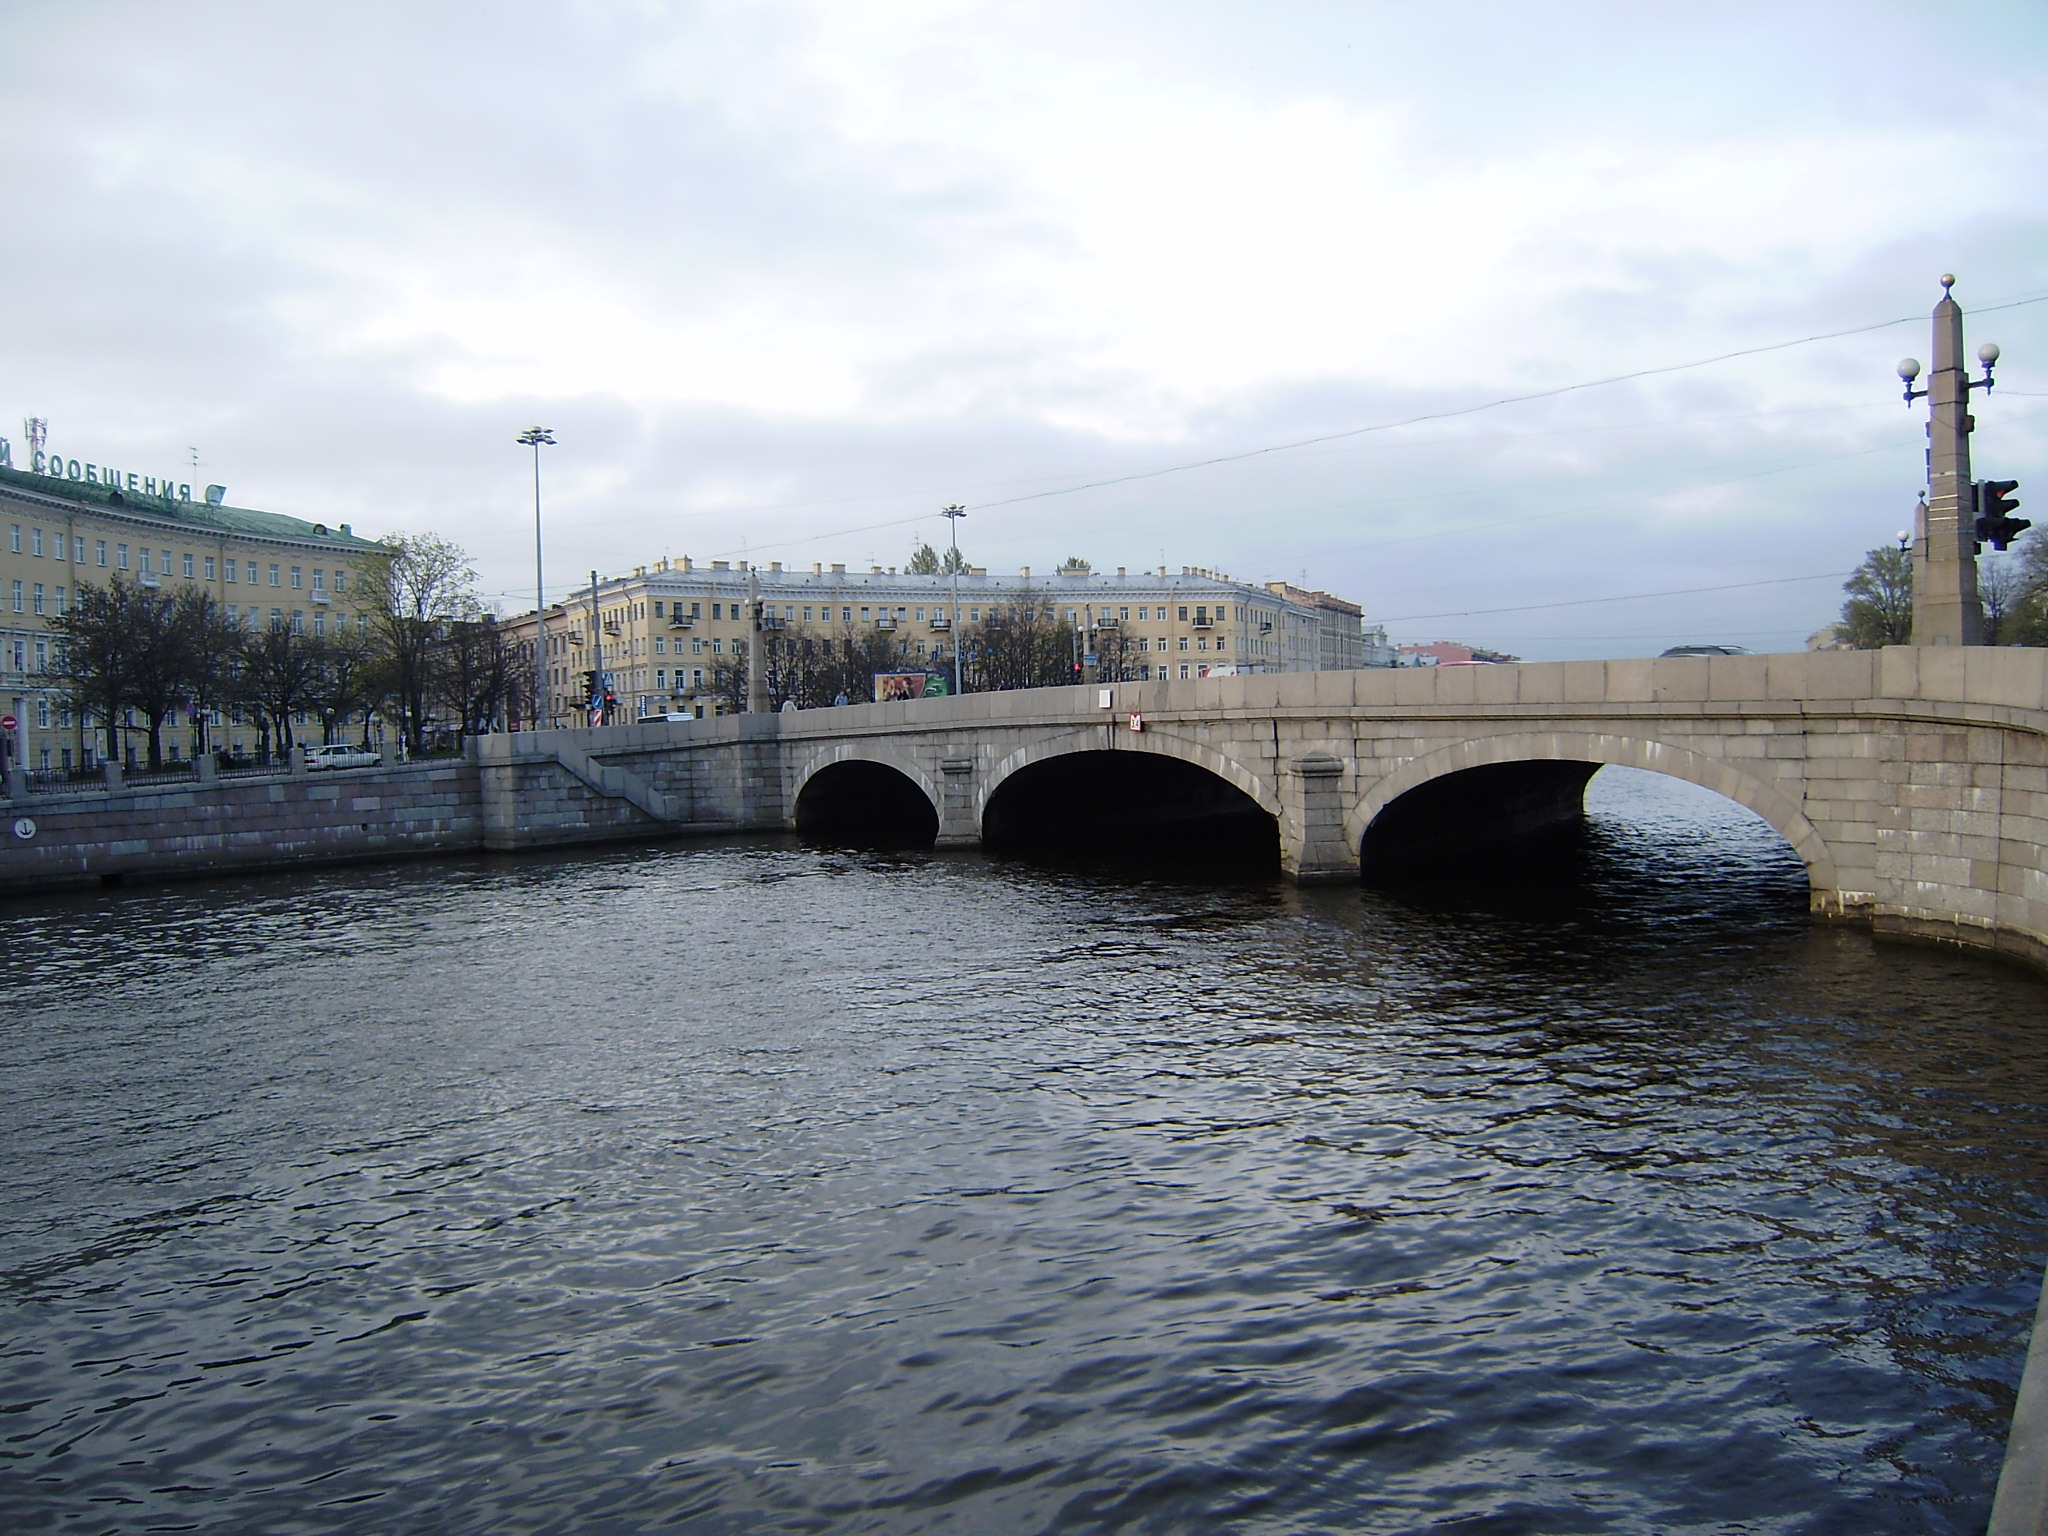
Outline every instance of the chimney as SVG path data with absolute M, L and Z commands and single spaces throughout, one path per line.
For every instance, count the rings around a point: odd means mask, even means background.
M 729 562 L 720 560 L 714 560 L 711 564 L 711 569 L 715 571 L 730 569 Z
M 735 563 L 735 569 L 742 571 L 749 569 L 748 561 L 743 560 Z
M 352 537 L 352 530 L 350 525 L 342 522 L 339 526 L 340 535 L 344 537 Z
M 1118 566 L 1116 569 L 1116 574 L 1118 578 L 1125 578 L 1127 574 L 1125 566 Z
M 870 574 L 883 574 L 883 568 L 878 565 L 871 565 Z
M 812 573 L 815 576 L 823 574 L 823 568 L 822 563 L 813 562 Z
M 636 578 L 644 578 L 647 574 L 647 568 L 643 565 L 634 567 L 634 574 Z
M 781 561 L 771 562 L 770 569 L 771 573 L 780 573 L 783 568 Z
M 831 566 L 831 573 L 835 575 L 844 575 L 846 572 L 846 566 L 842 563 L 836 563 Z
M 1157 568 L 1157 576 L 1164 579 L 1167 575 L 1167 568 L 1164 564 Z
M 988 573 L 986 568 L 980 567 L 970 567 L 968 574 L 972 577 L 986 577 Z
M 1027 566 L 1020 567 L 1020 578 L 1028 580 L 1031 575 L 1031 568 Z
M 681 559 L 681 570 L 685 572 L 690 572 L 693 568 L 692 559 L 686 555 Z

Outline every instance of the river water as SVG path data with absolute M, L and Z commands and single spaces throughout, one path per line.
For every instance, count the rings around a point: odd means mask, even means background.
M 1982 1530 L 2048 1241 L 2047 988 L 2017 969 L 1809 925 L 1797 863 L 1759 820 L 1691 788 L 1611 769 L 1594 782 L 1588 827 L 1549 856 L 1425 891 L 1299 890 L 1220 869 L 1172 878 L 946 854 L 830 851 L 777 838 L 345 869 L 49 898 L 2 907 L 0 1529 L 29 1532 L 771 1532 L 1962 1533 Z

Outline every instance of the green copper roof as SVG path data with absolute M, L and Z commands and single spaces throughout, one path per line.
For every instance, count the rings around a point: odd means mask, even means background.
M 0 466 L 0 489 L 12 488 L 90 506 L 153 518 L 197 529 L 329 544 L 346 549 L 374 549 L 377 541 L 341 533 L 339 529 L 280 514 L 158 494 L 152 495 Z

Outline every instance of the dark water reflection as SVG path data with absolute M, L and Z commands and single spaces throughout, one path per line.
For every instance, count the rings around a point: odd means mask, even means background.
M 1808 926 L 1798 870 L 1768 830 L 1725 803 L 1611 772 L 1595 782 L 1596 824 L 1552 863 L 1449 890 L 1296 892 L 1274 884 L 1144 882 L 960 856 L 831 853 L 773 840 L 511 861 L 460 861 L 94 895 L 6 909 L 1 1320 L 0 1528 L 61 1531 L 1966 1532 L 1981 1530 L 2048 1237 L 2041 984 L 2012 969 Z

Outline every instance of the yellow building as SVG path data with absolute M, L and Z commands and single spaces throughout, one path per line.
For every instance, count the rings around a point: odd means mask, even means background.
M 1128 679 L 1201 677 L 1216 673 L 1304 671 L 1359 664 L 1360 608 L 1325 594 L 1270 589 L 1199 568 L 1097 571 L 1071 566 L 1035 577 L 1028 566 L 1012 577 L 974 568 L 955 577 L 872 567 L 864 573 L 815 563 L 806 573 L 776 563 L 753 569 L 767 616 L 785 629 L 820 636 L 885 636 L 904 670 L 950 668 L 954 635 L 1029 603 L 1052 623 L 1076 632 L 1076 660 L 1093 655 L 1089 670 L 1114 663 Z M 558 727 L 587 723 L 587 674 L 603 669 L 625 720 L 672 712 L 720 713 L 714 680 L 719 661 L 743 653 L 750 628 L 746 609 L 749 568 L 745 562 L 714 561 L 702 567 L 686 557 L 607 580 L 548 609 L 544 723 Z M 514 644 L 533 645 L 536 618 L 530 613 L 503 621 Z
M 11 444 L 0 437 L 0 712 L 15 719 L 10 761 L 33 771 L 88 766 L 104 740 L 88 732 L 65 700 L 49 621 L 65 613 L 79 589 L 120 575 L 145 587 L 205 586 L 230 616 L 251 629 L 284 622 L 312 634 L 343 633 L 366 622 L 363 573 L 382 547 L 337 527 L 225 504 L 222 487 L 202 487 L 196 500 L 191 484 L 33 451 L 25 468 L 14 466 Z

